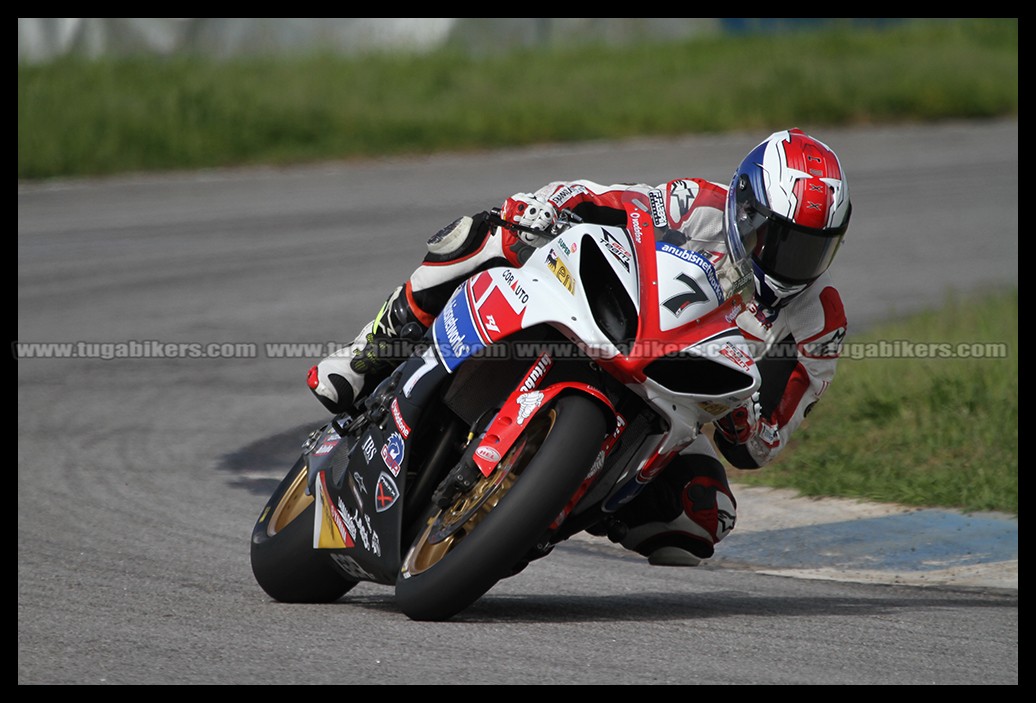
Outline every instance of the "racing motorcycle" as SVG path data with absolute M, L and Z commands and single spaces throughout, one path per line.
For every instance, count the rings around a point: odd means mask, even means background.
M 398 608 L 413 620 L 449 620 L 494 587 L 578 532 L 604 535 L 616 512 L 635 497 L 702 428 L 752 397 L 761 379 L 734 320 L 750 298 L 753 280 L 749 260 L 739 240 L 683 241 L 667 232 L 660 193 L 627 197 L 625 226 L 589 224 L 566 212 L 522 267 L 503 266 L 477 273 L 461 284 L 413 351 L 366 399 L 356 416 L 338 415 L 309 435 L 299 457 L 261 511 L 251 536 L 251 565 L 258 584 L 273 599 L 284 602 L 333 602 L 362 581 L 393 587 Z

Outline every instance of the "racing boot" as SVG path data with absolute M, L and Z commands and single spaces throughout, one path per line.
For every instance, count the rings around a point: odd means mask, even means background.
M 625 529 L 610 528 L 609 537 L 626 548 L 648 557 L 649 564 L 663 566 L 695 566 L 714 555 L 714 546 L 733 529 L 736 519 L 736 502 L 727 482 L 722 463 L 711 457 L 695 455 L 691 457 L 678 457 L 675 461 L 679 463 L 669 467 L 632 502 L 615 515 Z
M 415 341 L 424 334 L 426 327 L 418 320 L 407 299 L 404 285 L 396 288 L 371 322 L 366 325 L 351 344 L 334 352 L 309 370 L 307 383 L 312 392 L 330 412 L 355 414 L 358 405 L 397 365 L 408 357 Z

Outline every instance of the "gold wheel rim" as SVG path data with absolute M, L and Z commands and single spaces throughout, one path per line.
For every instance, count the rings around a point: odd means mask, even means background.
M 556 411 L 551 409 L 535 418 L 519 440 L 508 452 L 488 477 L 481 478 L 472 489 L 457 499 L 453 504 L 430 517 L 422 534 L 415 542 L 403 565 L 403 572 L 412 575 L 422 573 L 436 564 L 443 558 L 493 510 L 510 490 L 554 426 L 556 419 Z

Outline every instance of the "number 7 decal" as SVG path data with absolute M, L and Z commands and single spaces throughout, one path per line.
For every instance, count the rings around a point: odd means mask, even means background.
M 674 279 L 684 284 L 690 289 L 688 292 L 679 294 L 671 297 L 661 304 L 677 317 L 690 305 L 697 302 L 705 302 L 709 300 L 708 297 L 691 277 L 684 273 L 681 273 Z

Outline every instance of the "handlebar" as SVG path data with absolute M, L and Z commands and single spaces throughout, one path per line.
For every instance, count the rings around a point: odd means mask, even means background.
M 563 210 L 559 212 L 557 218 L 550 228 L 544 230 L 523 226 L 500 217 L 500 208 L 494 208 L 487 212 L 487 220 L 490 224 L 514 231 L 522 232 L 538 237 L 553 238 L 570 227 L 583 221 L 580 217 L 570 210 Z

